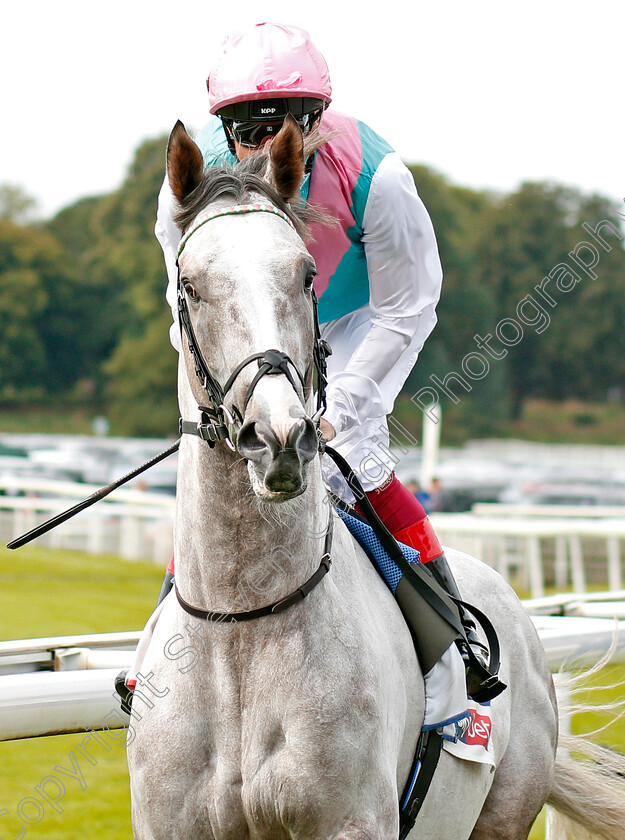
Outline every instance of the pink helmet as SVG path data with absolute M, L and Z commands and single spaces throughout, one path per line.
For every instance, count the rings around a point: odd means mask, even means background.
M 211 113 L 215 114 L 223 108 L 236 103 L 267 99 L 299 97 L 321 100 L 327 104 L 331 101 L 331 85 L 327 65 L 322 55 L 312 43 L 307 32 L 299 27 L 267 23 L 261 23 L 245 31 L 232 34 L 222 44 L 220 55 L 207 81 Z

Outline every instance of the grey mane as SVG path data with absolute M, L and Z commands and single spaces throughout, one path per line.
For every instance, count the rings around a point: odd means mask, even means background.
M 176 209 L 173 214 L 173 221 L 183 232 L 204 208 L 215 202 L 224 200 L 234 204 L 240 204 L 263 197 L 287 214 L 301 237 L 306 240 L 311 240 L 310 225 L 314 222 L 324 224 L 332 224 L 336 221 L 318 209 L 306 204 L 303 200 L 287 204 L 265 178 L 269 163 L 269 152 L 260 150 L 234 165 L 224 162 L 219 165 L 211 165 L 204 170 L 202 181 Z M 315 151 L 328 140 L 330 135 L 313 132 L 304 140 L 304 155 L 307 160 Z

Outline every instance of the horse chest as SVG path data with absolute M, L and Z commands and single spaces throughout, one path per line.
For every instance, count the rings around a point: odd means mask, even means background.
M 162 763 L 172 771 L 177 765 L 187 781 L 173 803 L 166 783 L 161 794 L 170 804 L 169 811 L 178 821 L 187 813 L 189 837 L 245 840 L 250 825 L 254 827 L 254 838 L 279 838 L 332 836 L 334 825 L 352 799 L 351 812 L 358 811 L 363 789 L 350 790 L 345 780 L 345 768 L 358 766 L 363 773 L 363 761 L 372 767 L 364 775 L 373 782 L 367 798 L 378 796 L 378 787 L 386 769 L 377 766 L 377 757 L 384 756 L 385 704 L 379 702 L 379 688 L 355 651 L 349 661 L 337 657 L 330 638 L 321 640 L 324 653 L 323 676 L 309 666 L 320 636 L 313 643 L 306 633 L 289 634 L 286 628 L 279 636 L 267 636 L 261 641 L 242 638 L 235 643 L 217 645 L 195 664 L 192 682 L 180 677 L 177 690 L 161 702 L 168 704 L 168 739 L 162 746 Z M 206 816 L 200 833 L 194 833 L 198 812 Z

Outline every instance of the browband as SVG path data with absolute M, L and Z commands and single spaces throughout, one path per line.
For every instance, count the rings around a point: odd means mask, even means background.
M 268 201 L 262 201 L 246 204 L 233 205 L 211 210 L 199 215 L 196 219 L 193 227 L 183 235 L 178 250 L 178 257 L 180 256 L 190 236 L 209 221 L 222 216 L 244 214 L 254 212 L 262 212 L 271 213 L 280 217 L 285 221 L 295 230 L 295 226 L 288 214 Z

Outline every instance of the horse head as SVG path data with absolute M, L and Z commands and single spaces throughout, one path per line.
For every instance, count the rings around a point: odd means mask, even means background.
M 233 167 L 210 167 L 204 172 L 202 153 L 179 121 L 170 135 L 167 154 L 168 179 L 178 207 L 173 218 L 182 232 L 179 254 L 179 311 L 186 334 L 181 355 L 180 407 L 183 417 L 204 406 L 220 414 L 228 434 L 247 463 L 253 491 L 265 501 L 284 501 L 306 490 L 308 466 L 318 451 L 317 429 L 311 418 L 316 333 L 313 282 L 316 266 L 304 243 L 310 212 L 298 204 L 306 156 L 310 152 L 294 119 L 288 119 L 269 147 L 252 155 Z

